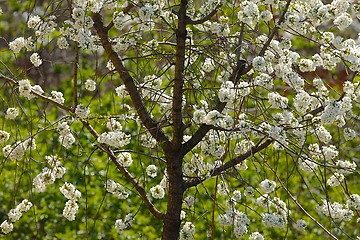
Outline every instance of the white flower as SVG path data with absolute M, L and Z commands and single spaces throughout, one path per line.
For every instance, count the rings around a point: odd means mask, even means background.
M 63 104 L 65 100 L 63 97 L 63 94 L 60 92 L 56 91 L 52 91 L 51 94 L 51 98 L 56 102 L 60 104 Z
M 31 91 L 40 95 L 42 95 L 44 92 L 42 88 L 40 87 L 42 86 L 36 85 L 35 85 L 31 87 Z
M 340 173 L 335 172 L 327 181 L 327 185 L 334 187 L 335 187 L 339 186 L 344 179 L 344 175 Z
M 70 133 L 71 134 L 64 135 L 60 135 L 59 137 L 59 141 L 62 145 L 64 147 L 67 149 L 68 149 L 74 144 L 76 140 L 74 136 Z
M 85 89 L 89 91 L 94 91 L 96 88 L 96 82 L 91 79 L 87 79 L 85 83 Z
M 241 192 L 238 190 L 234 190 L 233 193 L 234 199 L 238 202 L 242 201 L 241 200 Z
M 4 220 L 1 224 L 0 227 L 3 233 L 6 234 L 7 234 L 13 231 L 13 225 L 12 223 L 7 221 L 8 220 Z
M 357 166 L 355 162 L 351 162 L 346 160 L 346 161 L 345 161 L 340 160 L 336 161 L 336 166 L 339 167 L 336 171 L 344 175 L 348 175 L 354 172 L 355 172 Z
M 234 85 L 231 81 L 227 81 L 222 84 L 218 93 L 219 100 L 222 102 L 227 102 L 233 100 L 235 97 Z
M 155 186 L 150 188 L 150 192 L 153 198 L 160 199 L 164 198 L 165 194 L 165 191 L 163 187 L 159 185 L 157 185 Z
M 260 13 L 259 20 L 265 21 L 269 21 L 274 18 L 273 17 L 272 13 L 268 10 L 264 10 Z
M 216 125 L 221 117 L 222 117 L 221 113 L 216 110 L 213 110 L 209 112 L 206 116 L 204 120 L 204 122 L 208 125 Z
M 302 72 L 306 72 L 315 71 L 316 69 L 316 67 L 314 63 L 311 59 L 301 59 L 299 63 L 299 67 Z
M 115 229 L 119 232 L 120 232 L 128 227 L 122 219 L 117 219 L 115 223 Z
M 11 209 L 8 214 L 9 219 L 11 222 L 15 222 L 19 220 L 22 216 L 22 212 L 21 212 L 16 209 Z
M 258 232 L 255 232 L 251 233 L 251 234 L 249 238 L 249 240 L 264 240 L 264 237 Z
M 67 201 L 63 210 L 63 216 L 69 220 L 70 221 L 71 221 L 75 220 L 76 214 L 79 208 L 78 204 L 77 204 L 76 200 L 71 199 Z
M 61 188 L 60 186 L 60 191 L 67 199 L 76 201 L 77 200 L 81 197 L 81 192 L 77 190 L 73 184 L 65 182 L 63 186 Z
M 117 219 L 115 223 L 115 228 L 119 233 L 123 230 L 127 228 L 131 225 L 134 220 L 134 218 L 133 214 L 130 213 L 126 215 L 124 220 L 120 219 Z
M 274 213 L 263 213 L 261 214 L 262 218 L 262 223 L 267 227 L 284 228 L 285 220 L 281 215 L 278 215 Z
M 18 109 L 14 108 L 8 108 L 6 112 L 5 118 L 8 119 L 15 119 L 18 115 Z
M 266 63 L 265 59 L 262 56 L 258 56 L 254 58 L 252 62 L 252 65 L 255 71 L 264 72 L 266 71 Z
M 306 221 L 302 219 L 299 219 L 294 225 L 295 229 L 299 230 L 300 231 L 304 231 L 307 225 Z
M 337 202 L 332 203 L 325 200 L 322 200 L 322 205 L 319 205 L 315 208 L 318 212 L 323 214 L 328 217 L 331 217 L 335 222 L 350 221 L 354 214 L 354 212 L 353 211 L 349 209 L 347 205 L 343 205 Z
M 191 222 L 186 222 L 180 232 L 180 240 L 183 240 L 194 239 L 195 229 L 195 227 L 193 223 Z
M 206 58 L 203 64 L 203 66 L 202 66 L 204 71 L 206 72 L 210 72 L 215 69 L 213 60 L 210 58 Z
M 271 180 L 266 179 L 262 181 L 259 186 L 261 191 L 265 193 L 270 193 L 274 191 L 276 187 L 276 183 L 275 181 L 271 181 Z
M 269 102 L 274 108 L 278 108 L 283 109 L 287 108 L 288 104 L 288 99 L 286 97 L 282 97 L 279 93 L 275 92 L 271 92 L 268 94 Z
M 127 199 L 129 195 L 129 194 L 121 184 L 114 181 L 110 179 L 105 183 L 106 190 L 110 193 L 117 197 L 119 199 Z
M 265 73 L 261 73 L 259 76 L 255 77 L 254 84 L 258 86 L 262 87 L 268 90 L 272 89 L 273 87 L 273 80 L 271 76 Z
M 13 41 L 9 43 L 9 47 L 11 51 L 12 50 L 15 53 L 19 53 L 22 48 L 26 46 L 25 45 L 26 43 L 24 38 L 23 37 L 19 37 L 17 38 Z
M 357 210 L 360 210 L 360 196 L 357 194 L 351 194 L 349 199 L 346 201 L 348 202 L 346 202 L 349 207 L 352 207 Z
M 255 192 L 254 188 L 251 186 L 249 186 L 245 188 L 244 192 L 244 196 L 254 196 Z
M 40 27 L 43 22 L 39 16 L 37 15 L 29 17 L 29 19 L 27 23 L 27 26 L 32 29 L 36 30 L 40 28 Z
M 120 86 L 115 89 L 116 93 L 118 96 L 123 98 L 127 96 L 128 95 L 126 89 L 125 85 L 122 85 Z
M 154 165 L 149 165 L 148 167 L 147 165 L 146 171 L 147 175 L 152 178 L 156 177 L 157 175 L 157 167 Z
M 23 79 L 25 80 L 20 80 L 19 83 L 19 90 L 20 96 L 25 97 L 30 100 L 30 99 L 34 97 L 33 94 L 31 94 L 32 87 L 29 80 L 27 79 Z
M 321 116 L 321 122 L 324 124 L 330 124 L 334 122 L 339 113 L 341 109 L 341 103 L 336 101 L 328 101 L 328 102 Z
M 132 158 L 131 153 L 127 152 L 121 152 L 117 157 L 117 161 L 124 167 L 129 167 L 132 163 L 133 162 Z
M 112 118 L 110 118 L 110 120 L 106 123 L 106 127 L 111 131 L 118 132 L 116 131 L 120 131 L 122 130 L 122 126 L 116 119 Z
M 357 135 L 357 134 L 354 130 L 349 128 L 345 128 L 343 132 L 344 134 L 344 139 L 347 141 L 354 139 Z
M 36 67 L 39 67 L 42 63 L 42 61 L 38 53 L 34 53 L 30 56 L 30 60 L 32 64 Z
M 334 20 L 334 24 L 340 29 L 338 30 L 343 30 L 349 26 L 352 22 L 353 21 L 351 15 L 348 13 L 345 12 L 343 13 Z
M 301 114 L 305 114 L 309 109 L 311 102 L 311 97 L 308 93 L 303 90 L 299 90 L 294 98 L 294 105 L 295 109 L 301 113 Z
M 80 118 L 83 119 L 87 118 L 90 112 L 89 108 L 85 107 L 83 104 L 79 104 L 79 106 L 78 104 L 75 110 L 75 114 Z
M 65 37 L 60 37 L 59 39 L 58 37 L 57 44 L 60 49 L 65 49 L 69 47 L 69 45 Z
M 24 199 L 16 208 L 16 210 L 22 212 L 26 212 L 32 207 L 32 203 L 27 199 Z
M 114 71 L 115 69 L 115 67 L 111 61 L 110 59 L 107 63 L 106 67 L 107 67 L 109 71 Z
M 130 136 L 120 131 L 115 131 L 117 132 L 110 131 L 112 132 L 107 132 L 103 133 L 99 136 L 97 140 L 101 143 L 104 143 L 113 147 L 115 147 L 119 148 L 130 143 Z
M 0 144 L 2 144 L 9 140 L 10 134 L 8 132 L 1 130 L 0 131 Z
M 250 92 L 249 83 L 247 82 L 242 82 L 244 81 L 240 82 L 239 83 L 237 86 L 237 92 L 240 96 L 244 97 L 242 96 L 246 96 L 251 93 Z

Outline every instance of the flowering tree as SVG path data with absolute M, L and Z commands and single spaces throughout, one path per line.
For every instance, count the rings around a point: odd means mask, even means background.
M 3 233 L 15 237 L 120 238 L 130 237 L 152 239 L 160 236 L 164 239 L 242 238 L 257 239 L 287 237 L 294 239 L 303 234 L 314 237 L 325 234 L 334 239 L 359 237 L 360 200 L 358 163 L 360 83 L 360 40 L 357 34 L 359 29 L 360 5 L 356 0 L 337 0 L 329 2 L 318 0 L 251 0 L 247 1 L 213 0 L 200 1 L 182 0 L 172 1 L 54 0 L 3 4 L 0 17 L 2 21 L 1 63 L 0 70 L 2 112 L 0 138 L 2 149 L 0 226 Z

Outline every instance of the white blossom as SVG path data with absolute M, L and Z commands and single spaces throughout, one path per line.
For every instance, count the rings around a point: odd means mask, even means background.
M 61 188 L 60 186 L 60 191 L 67 199 L 76 201 L 77 200 L 81 197 L 81 192 L 77 190 L 73 184 L 65 182 L 63 186 Z
M 349 209 L 347 205 L 343 205 L 337 202 L 332 203 L 325 200 L 323 200 L 321 205 L 317 205 L 316 209 L 319 213 L 323 214 L 326 216 L 330 217 L 336 222 L 346 221 L 346 222 L 350 221 L 354 214 L 352 210 Z
M 0 130 L 0 144 L 2 144 L 8 141 L 10 136 L 11 135 L 7 132 L 2 130 Z
M 146 173 L 149 177 L 153 178 L 157 176 L 157 167 L 154 165 L 148 165 L 146 168 Z
M 13 225 L 12 223 L 7 221 L 8 220 L 4 220 L 1 224 L 0 227 L 3 233 L 6 234 L 7 234 L 13 231 Z
M 96 83 L 95 81 L 91 79 L 87 79 L 85 83 L 85 89 L 89 91 L 95 91 L 96 87 Z
M 131 153 L 127 152 L 122 152 L 120 153 L 119 153 L 117 157 L 117 161 L 124 167 L 129 167 L 132 163 L 133 160 L 132 159 Z
M 343 131 L 344 135 L 344 139 L 347 141 L 353 140 L 357 135 L 357 134 L 353 129 L 349 128 L 345 128 Z
M 110 179 L 106 181 L 105 186 L 107 191 L 115 196 L 119 199 L 127 199 L 129 195 L 129 191 L 128 193 L 126 190 L 121 184 L 114 181 Z
M 267 227 L 284 228 L 285 223 L 285 219 L 281 216 L 274 213 L 262 213 L 261 215 L 262 219 L 262 223 Z
M 287 108 L 288 104 L 288 99 L 286 97 L 282 97 L 279 93 L 275 92 L 271 92 L 268 94 L 269 102 L 274 108 L 278 108 L 283 109 Z
M 82 104 L 80 104 L 76 106 L 75 113 L 79 118 L 83 119 L 87 118 L 90 112 L 89 108 L 86 107 Z
M 250 240 L 264 240 L 264 237 L 258 232 L 254 232 L 250 234 L 249 239 Z
M 195 227 L 193 223 L 191 222 L 186 222 L 180 231 L 180 238 L 181 240 L 185 240 L 194 239 L 195 229 Z
M 305 220 L 301 219 L 299 219 L 294 225 L 295 229 L 299 230 L 300 231 L 304 231 L 307 225 L 307 222 Z
M 264 72 L 266 71 L 266 62 L 264 58 L 265 57 L 258 56 L 254 58 L 252 62 L 252 65 L 255 71 Z
M 32 64 L 36 67 L 39 67 L 42 63 L 42 61 L 39 54 L 38 53 L 34 53 L 30 56 L 30 60 Z
M 51 98 L 56 102 L 60 104 L 63 104 L 65 100 L 64 101 L 63 94 L 63 93 L 56 91 L 52 91 L 51 94 Z
M 76 216 L 77 210 L 78 212 L 79 207 L 76 201 L 77 200 L 69 199 L 65 204 L 65 206 L 63 210 L 63 216 L 70 221 L 74 221 Z
M 37 30 L 38 30 L 43 22 L 39 16 L 37 15 L 33 16 L 30 16 L 27 23 L 27 26 L 32 29 Z
M 18 115 L 18 109 L 16 108 L 8 108 L 6 112 L 5 118 L 8 119 L 15 119 Z
M 17 38 L 13 41 L 9 43 L 9 47 L 11 51 L 12 50 L 15 53 L 19 53 L 22 48 L 25 47 L 26 42 L 24 38 L 25 37 L 19 37 Z
M 150 192 L 153 198 L 160 199 L 164 198 L 165 194 L 165 191 L 163 187 L 159 185 L 157 185 L 155 186 L 150 188 Z
M 344 175 L 340 173 L 336 173 L 336 171 L 327 181 L 327 185 L 334 187 L 335 187 L 339 186 L 344 179 Z
M 271 180 L 266 179 L 262 181 L 259 186 L 261 191 L 265 193 L 270 193 L 274 191 L 276 187 L 276 182 Z

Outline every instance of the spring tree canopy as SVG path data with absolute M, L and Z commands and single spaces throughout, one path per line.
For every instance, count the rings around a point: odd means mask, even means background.
M 274 239 L 285 238 L 294 239 L 327 237 L 335 239 L 355 239 L 360 237 L 359 141 L 360 67 L 360 3 L 356 0 L 323 1 L 319 0 L 177 0 L 127 1 L 117 0 L 18 1 L 9 0 L 1 2 L 0 29 L 0 100 L 1 190 L 0 227 L 4 237 L 15 239 L 41 238 L 58 239 L 157 239 L 206 239 Z

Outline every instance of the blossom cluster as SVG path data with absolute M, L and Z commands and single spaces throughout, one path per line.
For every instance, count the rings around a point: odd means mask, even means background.
M 346 222 L 350 221 L 353 216 L 354 216 L 354 212 L 351 210 L 347 204 L 344 205 L 340 203 L 336 202 L 332 203 L 325 200 L 322 200 L 322 204 L 317 206 L 316 209 L 319 213 L 332 218 L 335 222 L 339 222 L 346 221 Z
M 32 206 L 32 204 L 29 200 L 25 199 L 21 202 L 21 203 L 16 206 L 16 208 L 10 210 L 8 214 L 8 220 L 4 220 L 0 225 L 0 227 L 1 231 L 5 234 L 7 234 L 13 231 L 13 223 L 14 223 L 20 219 L 22 217 L 23 213 L 27 212 Z
M 133 224 L 134 218 L 133 214 L 130 213 L 125 216 L 124 220 L 122 219 L 117 219 L 115 223 L 115 228 L 119 233 L 130 226 L 131 226 L 132 222 Z
M 114 181 L 115 180 L 110 179 L 106 181 L 105 186 L 106 190 L 110 193 L 117 197 L 119 199 L 127 199 L 129 195 L 129 191 L 128 193 L 125 188 L 119 183 Z
M 111 131 L 102 133 L 98 138 L 98 142 L 106 144 L 110 146 L 118 148 L 122 147 L 126 145 L 130 142 L 130 136 L 122 131 L 122 128 L 120 123 L 114 119 L 110 119 L 107 124 L 108 129 Z
M 81 196 L 81 192 L 77 190 L 73 184 L 65 182 L 63 186 L 61 188 L 60 186 L 60 191 L 68 200 L 65 204 L 65 206 L 63 210 L 63 216 L 69 220 L 70 221 L 71 221 L 75 220 L 76 214 L 79 208 L 77 201 L 79 200 Z
M 186 222 L 183 226 L 181 230 L 180 231 L 180 239 L 183 240 L 187 240 L 194 239 L 195 229 L 195 225 L 191 222 Z
M 72 133 L 67 121 L 63 121 L 58 123 L 57 130 L 59 134 L 59 141 L 64 148 L 69 149 L 75 142 L 75 138 Z
M 35 139 L 31 138 L 29 138 L 23 141 L 18 141 L 15 143 L 11 145 L 6 145 L 3 149 L 4 157 L 9 158 L 14 161 L 18 161 L 22 160 L 26 153 L 26 151 L 35 150 L 36 148 L 36 144 Z M 5 131 L 0 130 L 0 143 L 4 143 L 4 142 L 8 141 L 10 134 Z
M 60 160 L 62 160 L 57 156 L 51 155 L 49 156 L 45 156 L 45 157 L 48 167 L 43 168 L 42 172 L 37 175 L 33 180 L 33 186 L 35 187 L 35 191 L 38 192 L 43 192 L 46 190 L 46 186 L 54 183 L 56 179 L 59 179 L 63 177 L 66 171 L 66 167 L 65 169 L 61 164 Z

